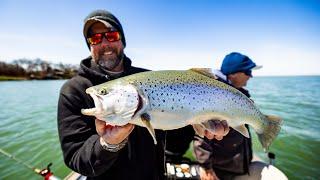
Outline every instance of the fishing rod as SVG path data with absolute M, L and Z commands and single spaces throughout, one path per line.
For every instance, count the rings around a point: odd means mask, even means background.
M 50 169 L 50 167 L 52 164 L 53 163 L 49 163 L 46 168 L 42 169 L 40 169 L 33 167 L 32 166 L 17 158 L 11 154 L 7 152 L 1 148 L 0 149 L 0 153 L 13 160 L 27 168 L 30 169 L 37 174 L 42 176 L 46 180 L 58 180 L 60 179 L 55 176 L 54 176 Z

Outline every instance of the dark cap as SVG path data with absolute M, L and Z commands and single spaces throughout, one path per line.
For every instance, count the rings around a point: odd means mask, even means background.
M 126 45 L 126 43 L 124 34 L 122 26 L 120 22 L 114 15 L 109 12 L 105 10 L 96 10 L 92 12 L 85 18 L 84 23 L 83 33 L 85 38 L 87 37 L 89 28 L 96 22 L 102 22 L 102 23 L 106 22 L 110 24 L 120 32 L 121 40 L 123 44 L 124 48 Z M 90 50 L 90 46 L 88 42 L 86 41 L 87 44 Z
M 237 52 L 233 52 L 229 54 L 224 57 L 221 67 L 221 72 L 226 75 L 227 75 L 239 72 L 246 72 L 255 69 L 259 69 L 263 66 L 257 66 L 248 56 L 241 54 Z

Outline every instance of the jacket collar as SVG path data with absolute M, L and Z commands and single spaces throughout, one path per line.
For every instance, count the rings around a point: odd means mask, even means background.
M 97 84 L 111 80 L 116 78 L 119 77 L 118 75 L 117 77 L 113 77 L 113 75 L 108 73 L 100 68 L 97 64 L 92 61 L 92 57 L 90 56 L 81 61 L 80 66 L 80 68 L 78 74 L 81 76 L 87 77 L 89 79 L 94 83 L 92 84 Z M 120 76 L 123 76 L 127 74 L 126 73 L 131 67 L 131 61 L 128 57 L 124 56 L 124 63 L 123 61 L 124 67 L 124 71 Z
M 231 84 L 231 81 L 227 78 L 228 77 L 224 74 L 219 70 L 214 70 L 214 73 L 216 76 L 229 84 Z

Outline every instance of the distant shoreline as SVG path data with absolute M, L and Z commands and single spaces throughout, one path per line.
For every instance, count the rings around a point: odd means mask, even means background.
M 8 76 L 4 76 L 0 75 L 0 81 L 15 81 L 28 80 L 26 77 L 22 77 Z
M 22 77 L 10 76 L 6 76 L 0 75 L 0 82 L 3 81 L 22 81 L 37 80 L 60 80 L 69 79 L 67 78 L 32 78 Z

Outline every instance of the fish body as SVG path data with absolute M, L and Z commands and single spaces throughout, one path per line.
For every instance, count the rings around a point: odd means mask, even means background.
M 112 125 L 123 125 L 130 123 L 148 128 L 149 132 L 154 136 L 154 129 L 170 130 L 180 128 L 189 125 L 193 125 L 197 134 L 203 137 L 205 129 L 213 131 L 210 126 L 209 120 L 226 120 L 229 126 L 238 131 L 245 136 L 249 138 L 249 134 L 244 124 L 250 125 L 256 132 L 263 147 L 267 149 L 280 131 L 281 118 L 273 116 L 267 116 L 263 115 L 250 99 L 233 87 L 214 79 L 214 75 L 206 70 L 194 69 L 183 71 L 172 70 L 162 71 L 151 71 L 139 73 L 121 78 L 88 88 L 86 91 L 94 99 L 95 107 L 91 109 L 83 109 L 82 114 L 95 116 L 99 119 L 103 120 Z

